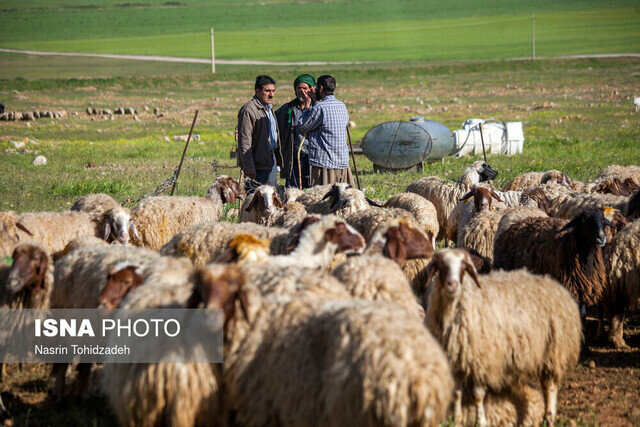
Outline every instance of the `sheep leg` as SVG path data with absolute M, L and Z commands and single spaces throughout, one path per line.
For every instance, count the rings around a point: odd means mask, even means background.
M 598 324 L 596 337 L 596 341 L 603 339 L 605 335 L 605 324 L 610 318 L 610 314 L 608 308 L 604 305 L 599 305 L 598 308 Z
M 462 397 L 463 393 L 461 388 L 457 386 L 454 393 L 455 395 L 454 400 L 455 398 L 454 405 L 454 422 L 456 425 L 460 425 L 462 420 Z
M 542 387 L 545 400 L 545 420 L 547 425 L 550 426 L 554 425 L 555 418 L 556 416 L 557 398 L 558 387 L 555 380 L 551 378 L 544 378 L 542 381 Z
M 608 339 L 613 344 L 615 348 L 619 349 L 628 347 L 624 340 L 623 335 L 624 314 L 615 314 L 611 316 L 610 327 Z
M 475 386 L 473 389 L 473 393 L 476 409 L 476 423 L 479 427 L 483 427 L 487 426 L 487 423 L 484 406 L 484 400 L 486 392 L 485 388 L 481 386 Z
M 53 393 L 57 401 L 61 401 L 64 396 L 65 384 L 66 379 L 67 363 L 54 363 L 51 374 L 54 378 L 53 389 Z

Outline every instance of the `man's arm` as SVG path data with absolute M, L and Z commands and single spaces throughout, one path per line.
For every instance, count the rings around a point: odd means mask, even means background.
M 322 112 L 320 108 L 316 107 L 312 107 L 312 108 L 305 110 L 301 116 L 299 122 L 296 127 L 302 133 L 307 133 L 319 127 L 322 121 Z
M 253 179 L 256 179 L 256 174 L 252 151 L 252 135 L 255 122 L 245 108 L 238 116 L 238 139 L 240 152 L 238 154 L 241 159 L 241 166 L 247 176 Z

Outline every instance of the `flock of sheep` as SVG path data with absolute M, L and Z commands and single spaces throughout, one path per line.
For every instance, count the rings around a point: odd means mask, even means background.
M 202 197 L 146 197 L 131 212 L 106 194 L 82 196 L 69 212 L 0 212 L 0 257 L 12 256 L 12 264 L 0 265 L 0 304 L 6 308 L 112 308 L 203 307 L 224 309 L 224 364 L 104 364 L 101 386 L 121 424 L 130 426 L 223 424 L 270 425 L 437 425 L 449 417 L 462 425 L 554 424 L 561 380 L 576 366 L 584 338 L 583 323 L 586 308 L 597 307 L 601 319 L 598 333 L 616 347 L 624 347 L 623 324 L 625 314 L 640 304 L 640 167 L 609 166 L 589 184 L 573 181 L 560 171 L 527 173 L 514 179 L 500 192 L 491 183 L 497 172 L 481 160 L 467 167 L 458 183 L 431 177 L 420 178 L 382 205 L 367 199 L 362 191 L 341 184 L 315 187 L 306 191 L 240 183 L 228 176 L 219 176 Z M 67 365 L 57 364 L 52 368 L 53 392 L 59 398 L 70 393 L 86 396 L 92 365 L 80 364 L 73 391 L 65 385 Z M 238 223 L 221 221 L 225 204 L 242 199 Z M 435 250 L 437 244 L 454 248 Z

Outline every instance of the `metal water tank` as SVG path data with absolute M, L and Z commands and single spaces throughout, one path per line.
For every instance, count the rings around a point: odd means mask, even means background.
M 452 153 L 453 143 L 453 136 L 451 131 L 443 124 L 430 120 L 426 120 L 422 117 L 416 117 L 408 121 L 395 121 L 382 123 L 374 127 L 367 132 L 362 140 L 362 150 L 366 157 L 373 162 L 376 167 L 387 169 L 406 169 L 423 163 L 441 159 Z

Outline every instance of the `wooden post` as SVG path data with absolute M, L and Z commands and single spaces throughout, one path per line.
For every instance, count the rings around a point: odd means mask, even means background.
M 532 12 L 532 37 L 531 35 L 532 41 L 532 54 L 531 58 L 533 62 L 535 59 L 535 14 L 536 13 Z
M 198 113 L 198 109 L 197 111 L 196 109 L 195 114 L 189 134 L 186 142 L 180 162 L 177 170 L 175 179 L 173 183 L 170 195 L 171 196 L 173 195 L 178 179 L 180 173 L 184 158 L 186 154 L 187 150 L 193 131 L 197 119 Z
M 485 147 L 483 135 L 482 129 L 482 125 L 480 122 L 479 127 L 480 134 L 483 151 L 483 155 L 485 163 L 487 162 Z
M 212 73 L 216 74 L 215 73 L 215 59 L 214 40 L 214 30 L 212 26 L 211 29 L 211 61 Z
M 361 188 L 356 161 L 351 140 L 350 133 L 348 125 L 347 125 L 346 129 L 348 138 L 348 142 L 354 166 L 354 170 L 358 189 L 360 190 Z

